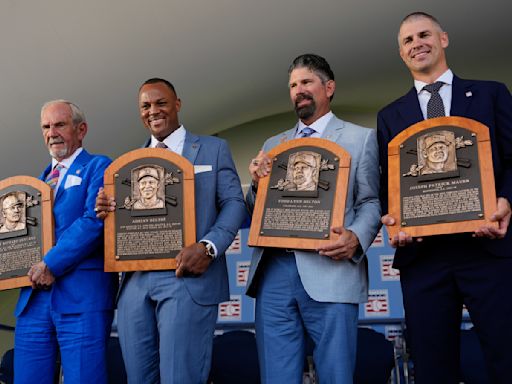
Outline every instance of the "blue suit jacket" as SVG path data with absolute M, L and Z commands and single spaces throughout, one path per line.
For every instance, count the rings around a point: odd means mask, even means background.
M 229 291 L 225 252 L 232 242 L 243 220 L 247 215 L 239 178 L 228 146 L 226 141 L 215 137 L 194 135 L 187 130 L 182 156 L 189 160 L 195 167 L 200 165 L 211 166 L 211 170 L 201 172 L 197 167 L 194 175 L 195 193 L 196 233 L 197 241 L 204 239 L 208 240 L 215 244 L 218 253 L 217 257 L 203 274 L 197 277 L 183 277 L 184 283 L 194 301 L 202 305 L 210 305 L 229 300 Z M 124 274 L 121 285 L 121 289 L 124 284 L 131 274 Z M 144 146 L 148 147 L 150 143 L 149 139 Z
M 314 300 L 322 302 L 355 303 L 366 301 L 368 288 L 366 264 L 363 260 L 367 249 L 371 244 L 376 235 L 380 225 L 379 180 L 378 150 L 375 130 L 361 127 L 339 119 L 334 116 L 328 123 L 322 137 L 337 143 L 350 153 L 351 159 L 347 199 L 345 209 L 344 227 L 354 232 L 357 236 L 361 245 L 362 252 L 357 253 L 351 261 L 335 261 L 327 257 L 320 256 L 317 252 L 295 251 L 295 255 L 298 271 L 305 290 Z M 263 255 L 264 248 L 255 248 L 253 254 L 249 273 L 247 293 L 252 296 L 256 295 L 258 267 Z M 284 141 L 294 139 L 296 127 L 269 139 L 264 143 L 263 150 L 266 152 Z M 250 187 L 246 198 L 248 206 L 252 209 L 254 205 L 255 194 Z
M 75 160 L 61 182 L 54 199 L 53 211 L 55 224 L 55 246 L 42 258 L 56 278 L 51 290 L 51 305 L 53 310 L 59 313 L 80 313 L 91 311 L 112 309 L 118 274 L 104 273 L 103 242 L 103 221 L 96 218 L 94 210 L 96 197 L 98 190 L 103 184 L 104 169 L 112 162 L 106 156 L 92 155 L 83 150 Z M 25 287 L 21 291 L 15 312 L 16 316 L 20 315 L 26 306 L 30 305 L 31 287 Z M 51 168 L 51 163 L 40 176 L 41 181 L 45 179 Z
M 497 196 L 506 198 L 512 203 L 512 96 L 504 84 L 490 81 L 463 80 L 455 76 L 453 80 L 451 116 L 462 116 L 476 120 L 484 124 L 489 128 Z M 381 200 L 384 214 L 387 212 L 387 176 L 388 170 L 387 145 L 397 134 L 411 125 L 423 120 L 416 91 L 414 86 L 408 93 L 381 110 L 378 115 L 378 134 L 381 170 Z M 475 251 L 486 251 L 493 255 L 503 257 L 512 257 L 512 232 L 509 227 L 507 235 L 503 240 L 474 239 L 469 235 L 457 235 L 457 238 L 475 242 Z M 417 255 L 421 253 L 422 245 L 415 244 L 411 247 L 400 248 L 396 250 L 395 266 L 402 266 L 412 261 Z M 431 241 L 443 241 L 443 235 L 430 238 L 426 238 L 427 244 Z

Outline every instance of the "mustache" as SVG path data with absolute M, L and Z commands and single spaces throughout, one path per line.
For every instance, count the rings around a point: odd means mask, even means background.
M 313 100 L 313 97 L 310 95 L 303 93 L 298 93 L 295 100 L 295 106 L 296 106 L 301 102 L 304 100 Z
M 48 144 L 52 145 L 53 144 L 59 144 L 63 143 L 63 140 L 59 138 L 50 138 L 48 142 Z

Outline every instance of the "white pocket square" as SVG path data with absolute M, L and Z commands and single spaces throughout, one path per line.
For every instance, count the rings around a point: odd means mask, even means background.
M 194 173 L 196 174 L 205 172 L 212 171 L 212 165 L 194 165 Z
M 74 175 L 68 175 L 68 177 L 66 179 L 65 186 L 64 184 L 64 189 L 67 189 L 71 187 L 81 185 L 82 180 L 83 179 L 79 177 Z

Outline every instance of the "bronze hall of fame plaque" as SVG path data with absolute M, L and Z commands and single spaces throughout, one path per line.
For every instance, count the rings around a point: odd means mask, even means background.
M 104 183 L 107 196 L 114 196 L 116 203 L 116 211 L 108 214 L 105 223 L 105 271 L 126 271 L 176 269 L 175 258 L 182 248 L 195 242 L 196 238 L 195 229 L 194 174 L 193 166 L 187 159 L 166 149 L 145 148 L 128 152 L 117 159 L 105 170 Z
M 339 237 L 330 231 L 330 227 L 343 225 L 350 166 L 350 154 L 333 141 L 317 138 L 303 138 L 286 141 L 272 149 L 268 154 L 272 161 L 270 176 L 260 179 L 248 241 L 249 246 L 259 246 L 298 249 L 314 249 Z
M 389 212 L 397 221 L 396 225 L 387 227 L 391 238 L 402 230 L 414 237 L 454 233 L 471 232 L 483 225 L 491 223 L 487 220 L 496 211 L 496 197 L 489 132 L 488 128 L 477 121 L 461 117 L 442 117 L 425 120 L 413 125 L 395 137 L 388 145 L 389 199 Z
M 15 176 L 0 181 L 0 290 L 16 288 L 32 285 L 27 275 L 31 266 L 41 261 L 44 256 L 51 248 L 54 240 L 52 202 L 52 189 L 48 184 L 36 178 L 28 176 Z

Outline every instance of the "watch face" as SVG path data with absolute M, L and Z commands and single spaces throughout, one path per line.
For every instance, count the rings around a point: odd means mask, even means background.
M 213 259 L 214 256 L 214 252 L 213 248 L 211 244 L 206 242 L 200 242 L 205 245 L 206 251 L 206 255 Z

